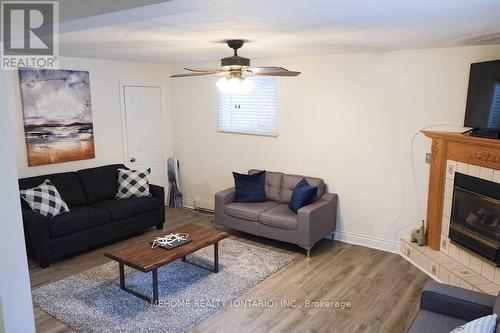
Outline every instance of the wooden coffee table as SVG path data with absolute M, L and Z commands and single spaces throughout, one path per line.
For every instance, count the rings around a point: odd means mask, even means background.
M 191 224 L 167 232 L 163 231 L 156 236 L 163 236 L 169 233 L 189 233 L 191 241 L 172 249 L 152 248 L 150 242 L 145 240 L 138 241 L 121 248 L 107 252 L 103 255 L 118 262 L 119 264 L 120 287 L 121 289 L 149 302 L 158 303 L 158 280 L 157 269 L 175 260 L 180 259 L 185 262 L 207 269 L 211 270 L 216 273 L 218 272 L 218 242 L 223 239 L 230 236 L 225 232 L 205 227 L 201 227 Z M 153 297 L 151 298 L 126 287 L 125 280 L 124 265 L 131 267 L 145 273 L 152 272 Z M 187 261 L 186 256 L 210 245 L 214 245 L 214 264 L 213 268 L 206 267 L 193 263 Z

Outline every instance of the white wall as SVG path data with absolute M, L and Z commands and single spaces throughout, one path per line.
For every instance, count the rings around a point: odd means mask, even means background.
M 245 172 L 249 167 L 322 177 L 329 186 L 329 191 L 339 193 L 338 238 L 396 251 L 400 236 L 408 237 L 410 231 L 425 214 L 428 174 L 428 165 L 424 163 L 425 152 L 429 151 L 430 141 L 418 135 L 413 148 L 413 164 L 410 163 L 410 144 L 415 133 L 427 125 L 444 124 L 463 125 L 469 67 L 469 63 L 500 58 L 500 46 L 489 46 L 338 55 L 264 60 L 254 61 L 254 65 L 280 65 L 303 73 L 297 78 L 281 79 L 279 133 L 278 138 L 221 133 L 216 132 L 218 95 L 215 85 L 216 78 L 189 78 L 172 80 L 172 106 L 175 143 L 174 152 L 181 162 L 181 189 L 185 197 L 203 203 L 212 203 L 214 193 L 233 184 L 231 171 Z M 188 64 L 193 67 L 214 67 L 216 63 L 204 64 Z M 183 66 L 177 66 L 171 72 L 181 72 Z
M 13 102 L 11 106 L 12 115 L 16 122 L 15 132 L 18 169 L 20 177 L 26 177 L 57 172 L 72 171 L 84 168 L 114 163 L 121 163 L 125 162 L 122 130 L 119 81 L 132 81 L 150 83 L 158 83 L 162 85 L 165 137 L 165 156 L 170 156 L 172 149 L 172 140 L 169 87 L 168 72 L 168 65 L 144 63 L 115 61 L 81 58 L 74 58 L 60 57 L 60 69 L 84 70 L 89 71 L 92 106 L 92 113 L 94 125 L 95 151 L 96 157 L 93 159 L 53 164 L 42 166 L 28 167 L 27 161 L 19 83 L 17 72 L 11 72 L 10 83 L 10 93 L 13 98 Z
M 7 75 L 6 71 L 0 71 L 0 154 L 1 158 L 0 167 L 0 178 L 2 182 L 0 189 L 0 285 L 0 332 L 24 332 L 28 333 L 35 331 L 28 270 L 24 238 L 18 189 L 16 161 L 12 131 L 12 122 L 9 114 L 7 90 Z

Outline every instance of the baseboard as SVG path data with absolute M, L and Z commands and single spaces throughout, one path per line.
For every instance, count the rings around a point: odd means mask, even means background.
M 388 252 L 400 254 L 400 246 L 399 242 L 395 242 L 382 239 L 374 237 L 363 235 L 353 233 L 344 231 L 335 231 L 335 240 L 343 242 L 362 246 L 376 249 L 381 250 Z
M 194 209 L 195 207 L 195 203 L 193 199 L 185 198 L 183 198 L 183 207 L 191 209 Z
M 207 200 L 193 199 L 183 197 L 183 207 L 191 209 L 196 209 L 202 211 L 210 212 L 214 213 L 214 203 L 210 201 Z
M 197 209 L 205 211 L 214 212 L 215 209 L 213 199 L 212 201 L 208 200 L 199 199 L 195 199 L 194 202 L 194 207 Z

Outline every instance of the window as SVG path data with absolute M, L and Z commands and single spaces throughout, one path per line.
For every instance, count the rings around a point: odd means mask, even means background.
M 218 124 L 218 131 L 248 134 L 278 136 L 278 102 L 278 78 L 270 77 L 252 77 L 245 80 L 251 80 L 254 86 L 250 92 L 243 94 L 235 94 L 220 92 L 219 101 Z

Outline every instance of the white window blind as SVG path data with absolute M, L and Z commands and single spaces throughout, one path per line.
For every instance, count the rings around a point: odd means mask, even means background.
M 220 92 L 219 100 L 218 123 L 218 130 L 224 132 L 228 132 L 250 134 L 276 136 L 278 135 L 278 87 L 279 83 L 278 78 L 270 77 L 254 77 L 245 79 L 250 81 L 255 85 L 251 91 L 244 94 L 233 94 L 224 92 Z

